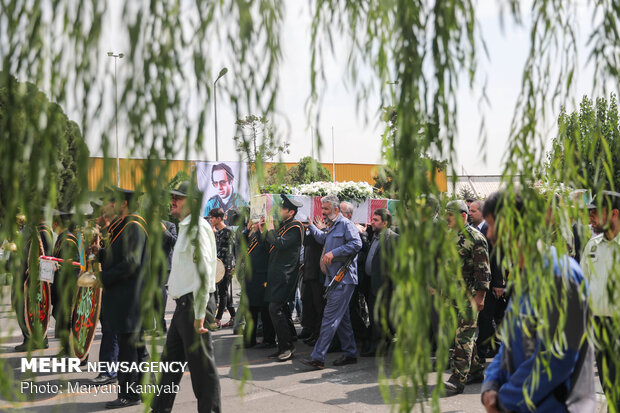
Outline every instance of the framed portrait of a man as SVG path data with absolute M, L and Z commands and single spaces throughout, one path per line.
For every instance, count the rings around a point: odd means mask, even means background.
M 239 211 L 240 209 L 249 205 L 249 187 L 247 169 L 247 164 L 240 162 L 198 162 L 196 165 L 198 187 L 204 193 L 202 205 L 203 216 L 207 216 L 212 209 L 221 208 L 225 211 L 225 220 L 228 225 L 232 224 L 228 220 L 228 211 L 233 210 Z

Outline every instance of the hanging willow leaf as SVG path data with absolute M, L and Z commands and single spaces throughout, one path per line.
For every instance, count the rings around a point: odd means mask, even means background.
M 195 153 L 204 158 L 214 75 L 222 68 L 221 56 L 227 56 L 231 81 L 219 90 L 234 107 L 237 118 L 252 112 L 268 117 L 276 111 L 286 2 L 280 0 L 120 1 L 115 15 L 110 3 L 91 0 L 54 1 L 1 0 L 0 5 L 0 179 L 0 238 L 24 245 L 26 236 L 18 231 L 17 214 L 23 212 L 30 227 L 42 219 L 41 207 L 69 208 L 86 202 L 89 183 L 99 189 L 115 180 L 114 117 L 109 117 L 114 75 L 107 53 L 108 21 L 120 14 L 114 25 L 125 46 L 125 58 L 117 62 L 119 77 L 118 111 L 125 130 L 123 153 L 146 158 L 138 170 L 125 172 L 137 178 L 137 186 L 144 194 L 140 211 L 147 221 L 154 268 L 163 264 L 160 220 L 167 215 L 164 189 L 169 185 L 169 164 L 161 161 Z M 395 219 L 401 232 L 393 263 L 393 292 L 390 303 L 390 320 L 381 320 L 385 331 L 392 325 L 397 337 L 387 363 L 380 362 L 384 395 L 403 412 L 431 397 L 431 410 L 438 411 L 443 387 L 441 374 L 430 384 L 432 345 L 429 336 L 431 308 L 438 314 L 440 325 L 436 338 L 436 371 L 444 371 L 457 322 L 457 309 L 467 303 L 460 281 L 460 264 L 454 240 L 441 220 L 435 222 L 425 200 L 430 195 L 440 196 L 433 179 L 437 165 L 430 158 L 446 160 L 454 177 L 459 89 L 473 87 L 482 75 L 478 60 L 488 52 L 480 29 L 478 4 L 468 0 L 414 1 L 410 0 L 362 1 L 310 0 L 310 92 L 306 104 L 307 119 L 314 129 L 321 121 L 321 104 L 327 88 L 325 62 L 342 40 L 348 45 L 346 81 L 357 96 L 358 109 L 365 118 L 390 106 L 391 119 L 383 137 L 385 160 L 400 201 Z M 504 161 L 504 183 L 512 201 L 518 188 L 526 206 L 524 216 L 507 207 L 497 232 L 513 298 L 513 314 L 525 291 L 532 305 L 533 321 L 545 319 L 551 307 L 561 309 L 556 329 L 538 322 L 527 333 L 538 334 L 548 351 L 539 358 L 524 394 L 527 398 L 543 376 L 551 374 L 549 358 L 562 352 L 562 327 L 567 323 L 564 298 L 554 283 L 541 242 L 565 254 L 569 249 L 560 234 L 571 219 L 585 223 L 585 212 L 569 200 L 559 204 L 532 187 L 544 177 L 551 188 L 584 187 L 595 192 L 619 187 L 618 115 L 614 96 L 607 102 L 584 99 L 578 113 L 567 115 L 577 76 L 577 1 L 534 0 L 524 16 L 519 0 L 499 3 L 501 21 L 508 18 L 529 30 L 528 51 Z M 595 92 L 604 97 L 609 82 L 617 83 L 620 8 L 612 1 L 587 1 L 593 12 L 587 54 L 594 69 Z M 82 137 L 96 142 L 105 158 L 102 182 L 87 182 L 89 162 Z M 559 129 L 551 154 L 545 157 L 543 127 L 545 119 L 558 117 Z M 0 368 L 0 392 L 5 399 L 20 399 L 10 369 Z M 142 300 L 144 315 L 151 315 L 159 287 L 149 279 Z M 18 275 L 29 257 L 19 248 L 5 271 Z M 249 378 L 240 352 L 236 358 L 241 378 Z M 368 96 L 380 96 L 380 108 L 368 108 Z M 257 180 L 263 179 L 263 159 L 256 159 Z M 614 314 L 612 327 L 619 331 L 620 315 Z M 612 338 L 601 337 L 598 344 L 610 347 Z M 37 269 L 36 256 L 31 255 L 31 269 Z M 429 286 L 442 293 L 431 296 Z M 158 355 L 153 339 L 151 355 Z M 387 383 L 397 384 L 390 393 Z M 526 270 L 516 264 L 526 262 Z

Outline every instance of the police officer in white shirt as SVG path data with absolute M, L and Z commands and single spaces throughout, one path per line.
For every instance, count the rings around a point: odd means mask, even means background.
M 607 399 L 608 405 L 616 407 L 616 411 L 620 411 L 620 390 L 616 376 L 619 372 L 616 359 L 620 354 L 620 345 L 618 341 L 617 320 L 615 327 L 612 316 L 619 311 L 617 305 L 619 297 L 617 284 L 620 280 L 620 193 L 609 191 L 602 191 L 600 196 L 596 196 L 588 206 L 590 213 L 590 222 L 595 233 L 599 233 L 587 242 L 581 258 L 581 267 L 590 284 L 590 295 L 595 327 L 596 347 L 596 358 L 599 376 L 602 385 Z
M 191 210 L 200 211 L 201 194 L 196 187 L 185 180 L 172 191 L 171 214 L 179 220 L 178 238 L 173 253 L 171 271 L 168 286 L 170 295 L 176 302 L 176 308 L 167 335 L 162 361 L 166 362 L 179 361 L 188 363 L 194 393 L 197 399 L 199 412 L 221 412 L 220 385 L 210 333 L 204 324 L 209 295 L 215 291 L 216 263 L 216 246 L 214 234 L 208 223 L 197 214 L 191 214 Z M 152 408 L 154 412 L 171 412 L 176 394 L 161 392 L 154 401 Z M 160 385 L 178 384 L 182 377 L 183 372 L 175 373 L 163 373 Z

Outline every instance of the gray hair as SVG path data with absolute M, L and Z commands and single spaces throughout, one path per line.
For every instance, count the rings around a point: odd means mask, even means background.
M 470 204 L 477 204 L 479 210 L 482 211 L 484 208 L 484 201 L 477 199 Z M 471 205 L 470 206 L 471 208 Z
M 353 204 L 347 201 L 344 201 L 340 203 L 340 210 L 342 213 L 349 214 L 353 214 L 354 208 Z
M 335 195 L 328 195 L 321 198 L 321 203 L 327 203 L 331 204 L 333 208 L 337 208 L 340 209 L 339 206 L 340 202 L 337 196 Z

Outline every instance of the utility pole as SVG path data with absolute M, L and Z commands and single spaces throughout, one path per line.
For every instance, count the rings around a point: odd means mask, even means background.
M 218 141 L 218 137 L 217 114 L 217 96 L 216 85 L 217 81 L 227 73 L 228 69 L 226 67 L 222 68 L 213 84 L 214 92 L 214 107 L 215 129 L 215 142 L 216 162 L 220 161 L 219 160 Z
M 332 125 L 332 169 L 333 179 L 334 183 L 336 181 L 335 174 L 335 153 L 334 134 L 334 128 Z
M 120 187 L 120 166 L 119 151 L 118 128 L 118 109 L 117 86 L 117 58 L 123 59 L 124 55 L 123 53 L 114 54 L 113 52 L 108 52 L 107 55 L 114 58 L 114 73 L 115 103 L 115 118 L 116 140 L 116 150 L 117 172 L 117 187 Z

